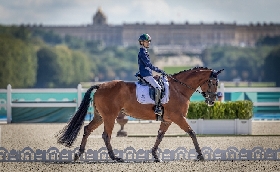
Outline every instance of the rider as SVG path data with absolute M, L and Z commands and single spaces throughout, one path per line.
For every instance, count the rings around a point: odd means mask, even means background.
M 155 88 L 155 113 L 157 116 L 157 120 L 162 121 L 163 121 L 162 116 L 162 108 L 160 100 L 161 94 L 161 87 L 158 83 L 153 77 L 152 72 L 152 70 L 161 74 L 166 75 L 165 72 L 157 67 L 156 67 L 151 63 L 147 49 L 148 49 L 151 42 L 151 37 L 147 34 L 145 33 L 140 36 L 138 40 L 141 47 L 140 46 L 140 50 L 138 54 L 138 58 L 139 72 L 140 74 L 143 78 L 146 81 L 152 86 Z
M 222 102 L 223 94 L 222 92 L 217 92 L 217 98 L 219 102 Z

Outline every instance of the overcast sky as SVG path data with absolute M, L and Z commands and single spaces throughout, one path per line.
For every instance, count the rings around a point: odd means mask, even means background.
M 134 23 L 138 22 L 153 23 L 157 22 L 163 24 L 173 22 L 178 24 L 187 22 L 192 23 L 209 23 L 218 22 L 244 24 L 262 22 L 271 23 L 269 22 L 280 23 L 280 0 L 0 0 L 0 24 L 8 25 L 13 24 L 24 24 L 63 25 L 71 25 L 92 24 L 92 18 L 99 6 L 106 16 L 109 24 L 115 24 L 120 25 L 124 23 Z

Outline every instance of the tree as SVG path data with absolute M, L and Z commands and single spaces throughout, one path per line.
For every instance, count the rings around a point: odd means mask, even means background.
M 23 26 L 18 27 L 14 26 L 1 26 L 0 24 L 0 34 L 7 35 L 5 36 L 10 36 L 14 38 L 19 39 L 23 41 L 29 41 L 31 37 L 31 34 L 29 30 Z
M 57 84 L 61 87 L 71 85 L 73 80 L 74 74 L 73 65 L 72 50 L 70 50 L 67 46 L 63 45 L 58 45 L 60 46 L 56 46 L 55 49 L 57 56 L 57 62 L 59 67 L 59 71 L 56 75 L 58 79 Z
M 261 47 L 253 48 L 229 47 L 215 47 L 205 50 L 202 54 L 202 59 L 205 64 L 209 64 L 206 67 L 214 69 L 224 69 L 226 70 L 219 75 L 219 79 L 226 81 L 230 81 L 237 77 L 241 78 L 243 80 L 253 81 L 257 81 L 261 80 L 263 76 L 261 75 L 263 68 L 264 61 L 268 53 L 271 51 L 272 47 L 262 46 Z
M 42 47 L 37 53 L 38 62 L 37 77 L 37 82 L 35 86 L 35 87 L 42 88 L 50 87 L 54 87 L 56 82 L 58 82 L 59 78 L 56 76 L 59 71 L 59 66 L 57 63 L 57 55 L 54 48 L 46 47 Z
M 73 87 L 83 81 L 89 81 L 92 75 L 91 70 L 91 64 L 88 59 L 87 55 L 82 52 L 78 51 L 73 51 L 69 49 L 65 46 L 57 46 L 55 47 L 45 47 L 40 49 L 37 54 L 38 62 L 37 78 L 37 82 L 36 87 Z
M 94 76 L 94 75 L 92 71 L 95 67 L 95 66 L 90 60 L 87 55 L 80 51 L 73 51 L 72 55 L 73 59 L 73 69 L 72 69 L 74 73 L 73 78 L 72 85 L 76 85 L 80 83 L 81 82 L 89 82 Z
M 251 74 L 251 78 L 253 78 L 252 73 L 253 75 L 253 71 L 252 71 L 254 64 L 254 60 L 252 60 L 252 57 L 248 58 L 249 57 L 240 56 L 242 57 L 239 57 L 236 63 L 236 68 L 241 79 L 245 81 L 248 80 L 249 74 Z
M 34 38 L 37 37 L 38 37 L 42 39 L 47 43 L 53 45 L 59 44 L 63 43 L 63 38 L 59 35 L 58 34 L 53 32 L 54 31 L 46 31 L 39 29 L 33 29 L 31 32 L 31 33 Z
M 83 41 L 83 40 L 69 35 L 65 35 L 64 40 L 64 41 L 68 46 L 70 49 L 80 49 L 85 48 L 85 41 Z
M 207 49 L 206 49 L 204 50 L 203 50 L 201 55 L 201 59 L 203 62 L 205 66 L 211 66 L 211 50 Z
M 36 80 L 37 61 L 34 49 L 30 44 L 19 39 L 17 39 L 12 36 L 8 34 L 2 35 L 0 33 L 0 87 L 6 88 L 9 83 L 15 88 L 20 87 L 31 87 L 35 84 Z
M 257 46 L 265 46 L 263 45 L 271 46 L 275 46 L 280 45 L 280 36 L 276 36 L 270 37 L 272 36 L 268 36 L 264 37 L 258 40 L 256 43 Z
M 276 86 L 279 87 L 280 87 L 280 76 L 279 78 L 280 70 L 280 66 L 279 68 L 280 60 L 280 47 L 277 47 L 266 57 L 264 65 L 264 77 L 266 81 L 270 81 L 276 82 Z

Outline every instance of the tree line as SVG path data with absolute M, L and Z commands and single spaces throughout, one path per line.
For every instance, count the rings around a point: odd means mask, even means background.
M 106 47 L 99 41 L 87 41 L 68 35 L 62 37 L 50 31 L 43 31 L 39 29 L 34 29 L 30 30 L 28 27 L 20 26 L 0 26 L 0 88 L 6 88 L 9 83 L 15 88 L 28 88 L 75 87 L 81 82 L 86 82 L 98 80 L 105 81 L 116 79 L 127 80 L 136 80 L 134 75 L 138 70 L 137 59 L 138 47 Z M 280 77 L 278 77 L 280 70 L 278 66 L 280 63 L 280 37 L 266 37 L 261 39 L 257 42 L 256 47 L 240 47 L 222 46 L 212 47 L 204 50 L 200 56 L 206 67 L 216 69 L 224 68 L 225 70 L 220 76 L 220 80 L 231 81 L 236 78 L 246 81 L 263 81 L 276 82 L 277 86 L 280 86 Z M 149 50 L 152 61 L 156 61 L 156 56 L 152 50 Z
M 278 66 L 280 63 L 280 37 L 264 37 L 257 41 L 256 47 L 245 47 L 219 46 L 206 49 L 201 53 L 201 58 L 205 65 L 209 67 L 209 68 L 218 69 L 224 68 L 225 70 L 219 76 L 220 80 L 227 81 L 231 81 L 235 79 L 240 79 L 241 81 L 256 82 L 275 82 L 278 87 L 280 86 L 280 78 L 278 74 L 280 73 L 280 69 Z
M 15 88 L 30 88 L 34 87 L 39 88 L 64 87 L 62 88 L 75 87 L 81 82 L 96 81 L 94 80 L 104 81 L 116 79 L 129 80 L 135 80 L 134 74 L 138 71 L 137 61 L 138 47 L 104 47 L 100 41 L 87 41 L 67 35 L 64 38 L 50 31 L 32 30 L 22 26 L 0 26 L 0 88 L 6 88 L 9 83 Z

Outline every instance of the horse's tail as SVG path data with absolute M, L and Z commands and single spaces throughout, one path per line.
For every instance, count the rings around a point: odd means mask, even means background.
M 75 114 L 68 123 L 57 135 L 57 143 L 61 144 L 67 147 L 71 147 L 72 145 L 75 141 L 84 122 L 84 119 L 87 113 L 88 108 L 91 100 L 91 93 L 94 89 L 98 89 L 99 87 L 99 85 L 94 85 L 89 88 L 85 94 L 83 99 L 76 113 Z

